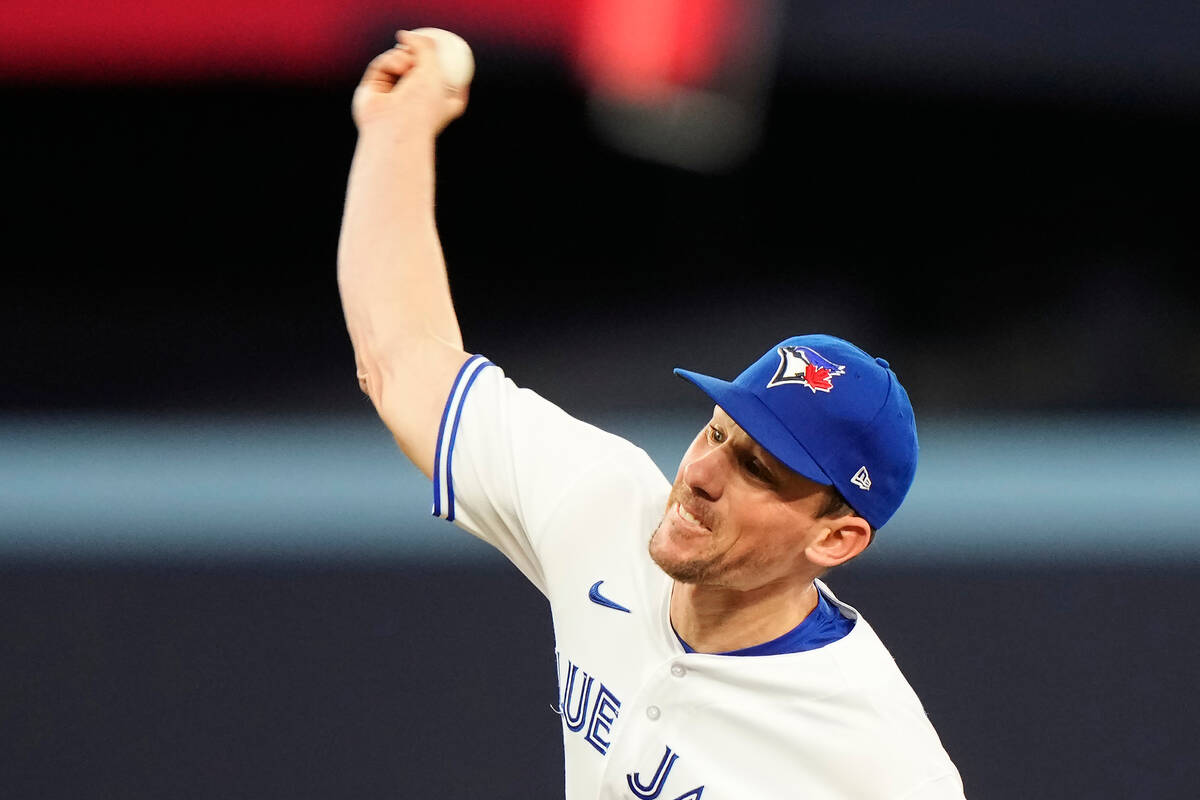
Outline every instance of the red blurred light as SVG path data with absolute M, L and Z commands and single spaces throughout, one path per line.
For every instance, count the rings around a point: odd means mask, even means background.
M 317 79 L 359 69 L 373 53 L 370 48 L 387 45 L 385 32 L 398 27 L 440 26 L 473 36 L 543 47 L 570 47 L 581 0 L 442 0 L 434 6 L 417 0 L 363 0 L 357 3 L 340 0 L 82 0 L 70 3 L 0 1 L 0 79 L 39 82 L 133 82 L 181 79 Z
M 713 77 L 721 62 L 724 42 L 735 39 L 737 16 L 733 0 L 586 0 L 580 23 L 579 64 L 589 85 L 606 93 L 631 99 L 650 99 L 679 86 L 703 86 Z

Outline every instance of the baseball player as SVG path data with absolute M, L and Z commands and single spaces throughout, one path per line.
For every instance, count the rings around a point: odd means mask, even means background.
M 435 136 L 465 109 L 466 96 L 443 85 L 432 40 L 400 31 L 398 47 L 372 60 L 354 96 L 353 111 L 360 135 L 349 179 L 339 258 L 339 284 L 362 387 L 406 454 L 433 481 L 433 512 L 498 547 L 551 602 L 568 800 L 772 800 L 776 798 L 926 800 L 964 797 L 961 780 L 913 692 L 865 618 L 830 592 L 818 576 L 861 553 L 903 500 L 916 470 L 917 441 L 908 397 L 888 364 L 831 335 L 794 336 L 769 349 L 732 382 L 676 369 L 712 399 L 715 409 L 684 455 L 672 483 L 638 447 L 577 420 L 506 377 L 500 367 L 463 349 L 432 213 Z

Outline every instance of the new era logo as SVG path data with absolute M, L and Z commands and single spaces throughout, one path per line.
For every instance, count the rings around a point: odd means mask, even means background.
M 864 466 L 859 468 L 850 481 L 864 491 L 869 491 L 872 483 L 867 468 Z

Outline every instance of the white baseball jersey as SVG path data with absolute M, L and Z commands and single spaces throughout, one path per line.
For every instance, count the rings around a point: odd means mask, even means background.
M 434 512 L 498 547 L 550 600 L 556 639 L 558 704 L 564 740 L 567 800 L 772 800 L 791 797 L 811 800 L 963 798 L 962 782 L 916 697 L 873 630 L 855 610 L 838 601 L 822 583 L 817 586 L 854 625 L 845 637 L 814 650 L 763 657 L 685 653 L 668 619 L 672 581 L 651 561 L 646 547 L 665 510 L 670 484 L 645 453 L 626 441 L 573 418 L 529 390 L 518 388 L 482 356 L 473 356 L 458 375 L 439 432 L 434 479 Z

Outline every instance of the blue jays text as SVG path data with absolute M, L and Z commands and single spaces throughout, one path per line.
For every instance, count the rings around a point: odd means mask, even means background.
M 556 710 L 568 731 L 578 734 L 602 756 L 606 756 L 611 745 L 611 729 L 620 713 L 621 701 L 604 683 L 568 659 L 564 671 L 559 653 L 555 651 L 556 669 L 559 679 L 559 701 Z M 662 795 L 670 775 L 680 757 L 668 744 L 656 768 L 626 774 L 626 783 L 633 795 L 640 800 L 654 800 Z M 705 786 L 699 786 L 676 796 L 673 800 L 701 800 Z

